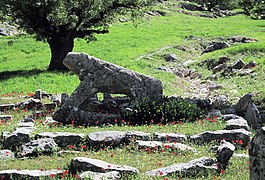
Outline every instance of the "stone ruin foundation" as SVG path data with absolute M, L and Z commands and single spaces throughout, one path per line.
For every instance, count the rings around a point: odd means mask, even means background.
M 84 126 L 93 125 L 110 124 L 121 118 L 121 111 L 131 106 L 137 102 L 141 102 L 145 99 L 157 100 L 162 98 L 163 94 L 162 85 L 161 81 L 151 77 L 146 76 L 102 60 L 96 58 L 83 53 L 69 53 L 64 61 L 64 65 L 76 74 L 80 80 L 80 84 L 72 94 L 70 97 L 66 98 L 60 109 L 54 114 L 54 119 L 65 124 L 86 125 Z M 126 97 L 120 98 L 112 98 L 110 94 L 121 94 L 126 95 Z M 97 93 L 104 93 L 104 97 L 103 101 L 98 101 Z

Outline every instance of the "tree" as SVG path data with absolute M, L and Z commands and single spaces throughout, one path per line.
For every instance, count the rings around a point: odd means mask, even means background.
M 5 0 L 0 2 L 4 10 L 21 27 L 31 34 L 35 34 L 37 39 L 45 41 L 48 43 L 51 51 L 51 59 L 48 70 L 62 70 L 67 68 L 63 65 L 63 61 L 67 54 L 73 50 L 75 38 L 83 38 L 88 37 L 93 38 L 95 34 L 108 33 L 108 25 L 112 23 L 116 14 L 130 13 L 134 17 L 138 15 L 145 8 L 153 4 L 154 0 L 26 0 L 28 1 L 20 0 Z
M 192 1 L 197 3 L 201 5 L 206 7 L 208 11 L 212 11 L 214 8 L 223 9 L 233 9 L 237 4 L 237 0 L 192 0 Z
M 265 19 L 265 1 L 263 0 L 241 0 L 240 4 L 243 9 L 244 10 L 246 15 L 250 16 L 256 19 Z

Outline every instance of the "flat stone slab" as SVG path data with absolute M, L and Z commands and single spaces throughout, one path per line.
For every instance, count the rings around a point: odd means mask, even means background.
M 172 149 L 172 150 L 183 151 L 197 152 L 197 151 L 196 149 L 189 146 L 185 144 L 179 143 L 173 142 L 175 143 L 166 143 L 162 145 L 167 148 L 168 148 L 168 147 Z
M 166 176 L 175 174 L 177 176 L 183 176 L 187 177 L 187 176 L 191 177 L 192 176 L 196 176 L 197 174 L 201 174 L 216 173 L 217 168 L 215 166 L 211 166 L 216 162 L 211 158 L 207 157 L 204 157 L 190 161 L 186 163 L 182 163 L 174 164 L 170 166 L 153 170 L 146 172 L 145 174 L 149 176 Z
M 104 173 L 100 173 L 89 171 L 87 171 L 80 174 L 80 176 L 81 180 L 82 179 L 99 180 L 112 180 L 121 179 L 121 176 L 119 172 L 117 171 L 112 171 Z
M 238 141 L 239 145 L 243 147 L 246 147 L 250 141 L 250 138 L 251 132 L 247 131 L 244 129 L 238 129 L 234 130 L 226 130 L 210 131 L 206 131 L 202 133 L 196 135 L 190 136 L 190 140 L 199 143 L 208 143 L 212 141 L 218 141 L 225 140 L 229 142 L 234 142 Z
M 0 171 L 0 177 L 2 177 L 2 179 L 7 180 L 11 179 L 18 180 L 39 180 L 41 178 L 49 179 L 47 178 L 56 177 L 54 176 L 62 174 L 63 171 L 59 170 L 49 170 L 45 171 L 37 170 L 4 170 Z
M 32 122 L 20 122 L 18 125 L 18 127 L 34 127 L 34 123 Z
M 23 157 L 26 156 L 38 156 L 43 154 L 47 155 L 51 154 L 57 150 L 58 148 L 57 144 L 55 143 L 54 139 L 50 138 L 42 138 L 44 139 L 39 139 L 31 141 L 30 142 L 23 145 L 22 146 L 20 152 L 18 154 Z
M 250 126 L 249 128 L 247 121 L 246 120 L 242 118 L 237 118 L 239 119 L 234 119 L 228 120 L 226 121 L 226 125 L 225 129 L 227 130 L 240 129 L 244 129 L 248 131 L 250 130 Z
M 187 140 L 187 136 L 182 134 L 174 133 L 165 133 L 155 132 L 154 135 L 153 140 L 157 141 L 168 142 L 185 142 Z
M 125 137 L 125 141 L 128 142 L 139 140 L 148 141 L 152 140 L 151 139 L 151 135 L 152 134 L 138 131 L 128 131 L 130 132 L 126 132 Z
M 107 147 L 105 146 L 115 147 L 120 145 L 123 143 L 125 143 L 126 132 L 116 131 L 100 131 L 98 132 L 94 132 L 87 135 L 87 139 L 89 146 L 97 148 L 100 147 Z
M 3 149 L 5 150 L 0 150 L 0 160 L 14 159 L 15 158 L 15 154 L 11 151 L 7 149 Z
M 147 149 L 145 148 L 157 149 L 157 150 L 162 148 L 163 144 L 162 142 L 156 141 L 144 141 L 138 140 L 135 142 L 135 146 L 139 149 Z
M 12 120 L 12 116 L 10 115 L 0 115 L 0 121 L 3 121 L 1 120 L 6 121 Z
M 50 138 L 54 139 L 55 143 L 59 145 L 58 146 L 62 147 L 66 147 L 71 145 L 76 146 L 74 145 L 79 145 L 82 141 L 84 139 L 85 135 L 81 133 L 80 134 L 67 132 L 42 132 L 44 133 L 39 133 L 35 135 L 35 139 L 44 138 Z
M 77 172 L 82 172 L 89 171 L 102 173 L 107 172 L 116 171 L 120 173 L 121 175 L 130 174 L 135 174 L 139 173 L 139 170 L 136 168 L 128 166 L 122 165 L 117 165 L 113 164 L 100 160 L 83 157 L 76 157 L 71 160 L 70 169 L 69 169 L 73 174 L 77 174 Z
M 222 118 L 225 122 L 226 121 L 233 119 L 239 119 L 243 117 L 233 114 L 224 114 Z
M 0 107 L 0 111 L 10 110 L 14 108 L 15 106 L 15 104 L 1 104 Z

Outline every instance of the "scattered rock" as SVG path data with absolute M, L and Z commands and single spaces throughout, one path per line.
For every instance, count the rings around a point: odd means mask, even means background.
M 67 132 L 42 132 L 44 133 L 39 133 L 35 135 L 35 139 L 46 138 L 50 138 L 54 139 L 55 143 L 59 145 L 58 146 L 62 147 L 77 146 L 82 142 L 85 135 L 81 133 L 80 134 Z
M 234 119 L 228 120 L 226 121 L 226 125 L 225 129 L 227 130 L 240 129 L 244 129 L 248 131 L 250 130 L 250 128 L 246 120 L 242 118 L 237 118 L 239 119 Z
M 97 149 L 99 148 L 106 147 L 116 147 L 120 145 L 125 142 L 126 133 L 125 132 L 115 131 L 101 131 L 97 132 L 91 133 L 87 135 L 87 139 L 89 146 L 90 146 Z
M 221 111 L 219 110 L 212 110 L 209 112 L 209 116 L 214 117 L 221 117 L 222 115 Z
M 246 69 L 251 68 L 252 68 L 256 67 L 257 63 L 254 61 L 250 61 L 250 62 L 246 64 L 244 68 Z
M 183 2 L 180 2 L 178 5 L 180 8 L 191 11 L 203 11 L 206 10 L 202 8 L 202 7 L 195 4 Z
M 51 176 L 56 177 L 57 175 L 61 175 L 63 171 L 59 170 L 48 170 L 44 171 L 40 170 L 3 170 L 1 171 L 0 172 L 0 177 L 3 177 L 0 179 L 8 180 L 12 179 L 17 180 L 36 180 L 44 178 L 45 179 L 49 179 Z
M 34 119 L 30 117 L 25 117 L 23 120 L 23 122 L 28 123 L 29 122 L 34 123 Z
M 244 116 L 250 103 L 253 96 L 253 94 L 251 93 L 247 93 L 249 94 L 244 95 L 238 102 L 235 106 L 235 108 L 236 114 L 242 116 L 242 115 Z
M 240 71 L 239 75 L 241 76 L 252 75 L 250 74 L 254 75 L 253 72 L 255 72 L 251 69 L 244 69 Z
M 240 36 L 233 36 L 229 38 L 228 37 L 228 41 L 231 43 L 245 43 L 256 42 L 257 40 L 257 39 L 246 37 L 242 36 L 244 37 Z
M 76 172 L 81 172 L 90 171 L 94 172 L 103 173 L 107 172 L 116 171 L 120 173 L 122 175 L 133 175 L 139 173 L 139 170 L 133 167 L 121 165 L 117 165 L 113 164 L 100 160 L 82 157 L 76 157 L 71 160 L 70 169 L 69 169 L 71 173 L 76 174 L 78 173 Z
M 206 87 L 211 91 L 224 88 L 224 86 L 219 84 L 217 84 L 213 82 L 212 82 Z
M 87 171 L 80 174 L 80 176 L 81 180 L 82 179 L 99 180 L 112 180 L 121 179 L 121 176 L 119 172 L 117 171 L 112 171 L 104 173 L 93 172 L 91 171 Z
M 0 115 L 0 121 L 6 121 L 4 122 L 8 121 L 11 121 L 12 120 L 12 116 L 10 115 Z
M 26 127 L 22 127 L 20 128 L 16 128 L 16 130 L 12 133 L 3 138 L 4 142 L 3 143 L 4 147 L 11 150 L 15 150 L 23 144 L 30 142 L 31 134 L 33 130 L 32 128 Z
M 249 155 L 247 154 L 239 154 L 235 153 L 234 152 L 233 157 L 241 158 L 245 158 L 249 159 Z
M 149 176 L 164 176 L 173 175 L 184 177 L 190 177 L 198 175 L 198 174 L 203 175 L 212 173 L 216 173 L 217 168 L 213 166 L 212 166 L 215 162 L 212 158 L 206 157 L 201 157 L 203 158 L 196 159 L 191 161 L 187 163 L 182 163 L 176 164 L 166 167 L 153 170 L 146 172 L 145 174 Z
M 217 50 L 224 49 L 230 47 L 230 45 L 225 42 L 214 42 L 214 43 L 206 48 L 202 53 L 202 54 L 215 51 Z
M 229 101 L 228 96 L 224 94 L 220 94 L 212 97 L 211 98 L 212 105 L 211 103 L 212 108 L 221 109 L 223 109 L 229 107 L 229 103 L 230 105 Z
M 238 60 L 232 65 L 232 69 L 241 69 L 245 67 L 247 65 L 240 59 Z
M 163 144 L 162 142 L 156 141 L 144 141 L 138 140 L 135 142 L 135 146 L 139 149 L 146 149 L 148 148 L 154 150 L 160 150 Z
M 34 125 L 34 122 L 20 122 L 18 125 L 18 127 L 32 127 L 33 129 Z
M 237 129 L 235 130 L 226 130 L 210 131 L 206 131 L 202 133 L 195 135 L 190 136 L 190 140 L 195 142 L 196 143 L 208 143 L 212 141 L 218 141 L 225 140 L 229 142 L 235 142 L 237 141 L 239 146 L 245 147 L 247 146 L 250 140 L 250 138 L 251 132 L 247 131 L 244 129 Z
M 172 73 L 172 70 L 169 68 L 162 66 L 161 66 L 156 69 L 167 72 Z
M 167 143 L 163 144 L 163 147 L 166 148 L 171 148 L 171 150 L 175 150 L 185 152 L 186 150 L 186 152 L 188 151 L 193 152 L 197 152 L 196 149 L 189 146 L 185 144 L 179 143 L 173 142 L 175 143 Z
M 185 142 L 187 140 L 187 136 L 182 134 L 174 133 L 163 133 L 155 132 L 153 138 L 155 141 L 170 142 Z
M 254 103 L 250 102 L 248 106 L 245 118 L 246 118 L 248 125 L 254 129 L 257 129 L 261 127 L 262 126 L 262 122 L 259 111 Z
M 212 70 L 214 74 L 218 72 L 219 72 L 227 67 L 226 64 L 220 64 L 216 66 L 212 69 Z
M 57 145 L 55 142 L 52 138 L 42 138 L 44 139 L 39 139 L 31 141 L 30 142 L 23 145 L 21 147 L 19 154 L 19 156 L 23 157 L 28 156 L 34 156 L 45 155 L 49 155 L 53 153 L 57 150 Z
M 18 106 L 24 109 L 41 109 L 39 108 L 43 107 L 43 105 L 41 101 L 38 99 L 30 98 L 22 102 L 16 104 L 16 106 Z
M 146 133 L 138 131 L 128 131 L 130 132 L 126 132 L 125 137 L 125 142 L 127 143 L 138 140 L 146 141 L 150 141 L 151 139 L 151 135 L 150 133 Z
M 263 128 L 258 129 L 256 134 L 252 139 L 250 143 L 249 153 L 250 163 L 250 180 L 260 180 L 264 179 L 265 175 L 265 161 L 264 157 L 265 151 L 265 127 L 261 127 Z
M 225 170 L 227 168 L 230 158 L 232 157 L 235 150 L 235 146 L 234 145 L 230 143 L 225 141 L 226 140 L 222 140 L 221 143 L 222 144 L 218 147 L 216 156 L 219 166 L 220 171 L 221 169 Z
M 15 104 L 1 104 L 0 107 L 0 112 L 2 112 L 10 110 L 14 108 L 15 108 Z
M 166 61 L 170 62 L 174 62 L 178 61 L 177 55 L 175 54 L 168 54 L 170 55 L 166 55 L 165 60 L 166 58 Z
M 225 122 L 226 121 L 233 119 L 239 119 L 243 117 L 233 114 L 224 114 L 222 118 Z

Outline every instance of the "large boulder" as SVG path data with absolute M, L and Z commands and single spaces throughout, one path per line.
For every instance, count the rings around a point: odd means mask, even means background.
M 17 180 L 32 180 L 47 179 L 56 177 L 57 175 L 61 175 L 63 171 L 59 170 L 48 170 L 44 171 L 40 170 L 2 170 L 1 172 L 0 170 L 0 175 L 1 179 L 6 180 L 12 180 L 10 179 Z
M 248 106 L 247 111 L 245 117 L 248 123 L 248 125 L 254 129 L 257 129 L 261 127 L 262 126 L 262 122 L 261 118 L 260 113 L 255 104 L 251 102 L 250 102 Z
M 232 144 L 224 140 L 220 142 L 222 143 L 221 144 L 218 148 L 217 151 L 216 156 L 219 166 L 219 168 L 224 170 L 226 169 L 230 159 L 233 155 L 234 151 L 235 151 L 236 147 Z
M 85 106 L 92 101 L 89 100 L 94 97 L 96 93 L 102 93 L 123 94 L 127 95 L 133 103 L 141 101 L 145 99 L 161 99 L 163 94 L 162 91 L 162 85 L 161 81 L 151 77 L 146 76 L 124 68 L 107 62 L 88 55 L 83 53 L 69 53 L 65 59 L 63 63 L 67 67 L 77 75 L 81 81 L 80 85 L 77 88 L 71 95 L 70 97 L 66 99 L 60 110 L 55 113 L 54 119 L 61 122 L 70 124 L 72 120 L 69 117 L 70 112 L 74 109 L 74 111 L 78 111 L 80 107 Z M 76 120 L 76 124 L 78 124 L 78 119 L 80 119 L 80 113 L 73 119 Z M 87 119 L 87 121 L 96 121 L 93 119 Z M 66 111 L 62 111 L 62 109 L 66 109 Z M 93 116 L 90 115 L 89 118 Z M 117 117 L 113 117 L 114 119 Z

